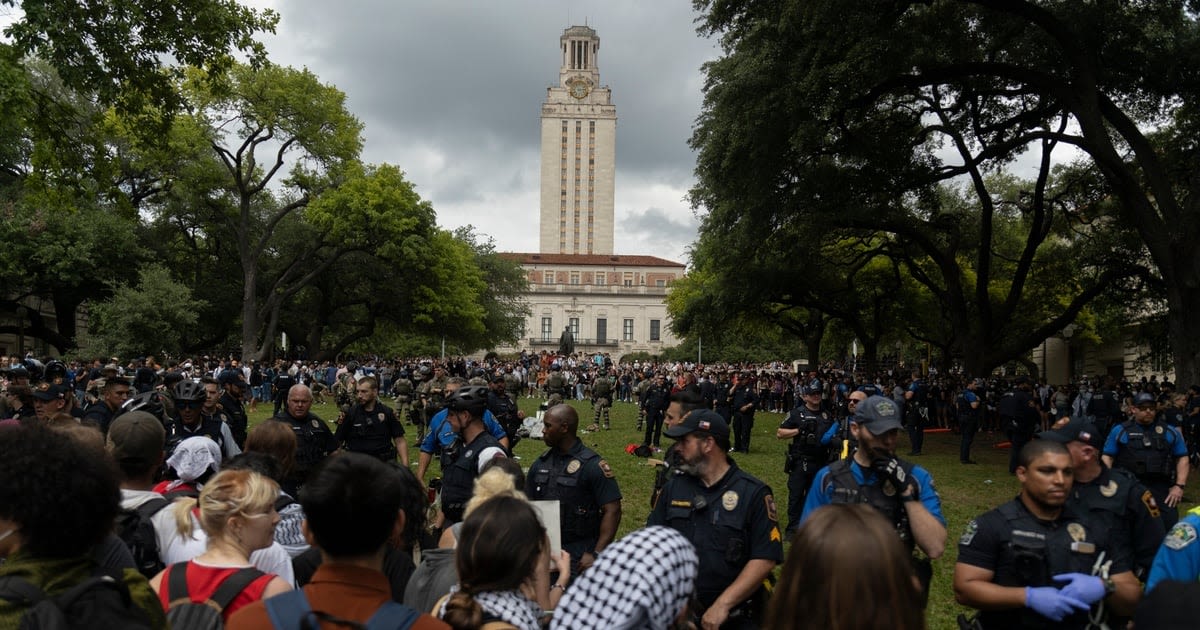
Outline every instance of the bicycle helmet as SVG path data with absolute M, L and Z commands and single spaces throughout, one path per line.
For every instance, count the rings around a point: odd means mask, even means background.
M 446 398 L 445 404 L 448 409 L 456 411 L 469 411 L 477 415 L 481 414 L 486 406 L 489 390 L 487 386 L 467 385 L 456 390 Z
M 121 407 L 121 411 L 118 415 L 132 411 L 141 411 L 149 413 L 165 424 L 168 420 L 161 394 L 156 391 L 149 391 L 132 397 L 125 402 Z
M 173 388 L 173 394 L 176 401 L 203 401 L 206 397 L 206 393 L 203 385 L 190 379 L 179 381 Z

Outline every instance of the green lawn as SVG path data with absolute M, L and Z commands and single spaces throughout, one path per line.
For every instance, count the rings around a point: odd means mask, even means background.
M 944 556 L 936 561 L 929 606 L 928 622 L 931 629 L 956 629 L 956 615 L 966 610 L 954 602 L 951 586 L 953 566 L 957 553 L 957 539 L 970 519 L 1015 496 L 1018 490 L 1016 479 L 1007 473 L 1008 451 L 993 447 L 1003 437 L 980 432 L 973 449 L 973 457 L 980 465 L 966 466 L 958 464 L 958 436 L 944 433 L 926 434 L 923 456 L 910 458 L 931 472 L 941 497 L 948 528 L 947 550 Z M 580 435 L 585 443 L 607 460 L 616 474 L 624 497 L 621 535 L 642 526 L 650 510 L 649 498 L 655 471 L 644 460 L 624 453 L 628 443 L 640 443 L 642 436 L 635 431 L 636 406 L 628 403 L 617 403 L 612 410 L 612 430 Z M 750 454 L 737 456 L 737 462 L 744 469 L 767 482 L 773 488 L 782 519 L 786 520 L 786 477 L 782 471 L 786 443 L 775 439 L 774 433 L 783 415 L 759 412 L 756 417 Z M 547 447 L 538 440 L 523 440 L 517 447 L 515 455 L 527 466 Z M 326 420 L 333 420 L 338 413 L 332 404 L 316 404 L 312 411 Z M 571 402 L 580 412 L 582 426 L 590 425 L 592 418 L 590 402 Z M 271 405 L 260 405 L 258 413 L 251 415 L 251 425 L 269 417 Z M 540 400 L 520 399 L 520 407 L 532 416 Z M 411 462 L 417 462 L 414 434 L 410 434 Z M 897 450 L 901 456 L 909 450 L 906 436 Z M 439 474 L 435 463 L 428 476 Z M 664 438 L 664 447 L 671 440 Z

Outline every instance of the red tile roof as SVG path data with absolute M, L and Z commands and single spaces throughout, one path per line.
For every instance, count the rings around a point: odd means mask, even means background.
M 580 265 L 603 266 L 621 265 L 626 266 L 672 267 L 683 268 L 684 264 L 652 256 L 634 255 L 563 254 L 529 253 L 502 252 L 498 254 L 503 258 L 516 261 L 522 264 L 555 265 Z

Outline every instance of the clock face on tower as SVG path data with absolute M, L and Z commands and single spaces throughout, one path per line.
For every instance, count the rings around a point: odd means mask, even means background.
M 584 99 L 589 93 L 591 88 L 589 83 L 587 80 L 580 78 L 575 78 L 568 82 L 567 87 L 570 95 L 577 99 Z

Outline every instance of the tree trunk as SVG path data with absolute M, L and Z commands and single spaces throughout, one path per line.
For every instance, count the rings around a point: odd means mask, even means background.
M 257 309 L 257 263 L 243 258 L 242 262 L 244 277 L 244 283 L 242 305 L 242 339 L 241 358 L 243 362 L 251 360 L 262 360 L 258 346 L 258 335 L 260 324 Z
M 1184 283 L 1170 283 L 1167 289 L 1168 312 L 1166 318 L 1170 343 L 1174 361 L 1176 390 L 1181 391 L 1185 388 L 1198 383 L 1197 379 L 1200 374 L 1200 315 L 1200 288 L 1193 286 L 1182 286 Z

